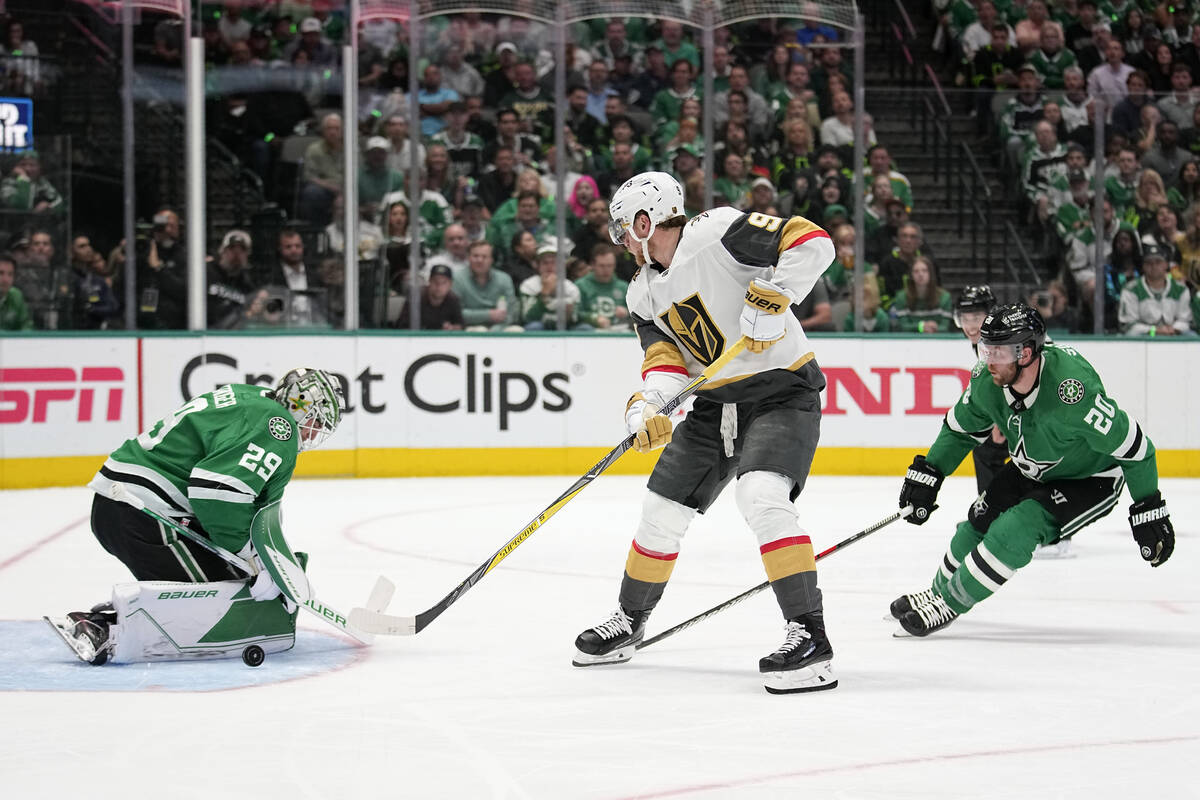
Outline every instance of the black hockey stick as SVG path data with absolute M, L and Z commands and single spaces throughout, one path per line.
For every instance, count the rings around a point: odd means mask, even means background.
M 762 591 L 770 585 L 769 580 L 758 585 L 700 614 L 670 628 L 638 644 L 636 649 L 640 650 L 682 631 Z M 828 548 L 815 556 L 815 562 L 869 535 L 912 513 L 912 506 L 906 506 L 888 517 Z
M 420 632 L 484 577 L 581 491 L 604 472 L 634 445 L 635 435 L 627 436 L 614 448 L 482 564 L 445 597 L 429 609 L 414 616 L 393 616 L 362 608 L 353 608 L 350 613 L 350 623 L 361 630 L 372 633 L 387 635 L 414 635 Z M 748 341 L 743 337 L 736 341 L 719 357 L 661 408 L 661 412 L 668 415 L 674 411 L 689 397 L 743 351 Z

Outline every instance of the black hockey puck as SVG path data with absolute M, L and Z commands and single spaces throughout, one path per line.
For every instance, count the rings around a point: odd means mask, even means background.
M 250 667 L 258 667 L 265 661 L 265 654 L 262 648 L 257 645 L 250 645 L 245 648 L 242 653 L 242 659 L 245 664 Z

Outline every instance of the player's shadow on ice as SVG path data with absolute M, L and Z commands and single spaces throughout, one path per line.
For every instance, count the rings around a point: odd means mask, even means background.
M 962 621 L 923 640 L 904 639 L 913 644 L 922 645 L 936 641 L 960 641 L 1059 646 L 1129 646 L 1183 648 L 1200 646 L 1200 635 L 1181 635 L 1177 632 L 1138 631 L 1123 627 L 1096 629 L 1016 625 L 975 620 L 970 620 L 966 626 Z

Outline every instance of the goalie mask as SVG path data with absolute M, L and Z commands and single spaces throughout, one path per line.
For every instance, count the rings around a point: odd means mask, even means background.
M 277 384 L 272 396 L 288 410 L 300 433 L 299 451 L 303 452 L 320 446 L 336 429 L 340 421 L 343 406 L 339 382 L 322 369 L 297 368 L 289 371 Z
M 623 247 L 626 232 L 636 242 L 640 244 L 645 264 L 651 261 L 647 243 L 659 224 L 667 220 L 685 215 L 683 189 L 675 178 L 665 172 L 646 172 L 627 181 L 614 192 L 609 209 L 610 216 L 609 229 L 610 237 L 614 244 Z M 651 226 L 644 239 L 637 236 L 633 229 L 634 222 L 639 213 L 646 213 Z

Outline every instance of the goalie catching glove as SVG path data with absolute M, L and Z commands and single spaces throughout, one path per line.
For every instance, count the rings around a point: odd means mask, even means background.
M 1170 558 L 1174 548 L 1174 531 L 1165 502 L 1158 491 L 1154 494 L 1131 505 L 1129 512 L 1129 520 L 1134 538 L 1139 546 L 1142 558 L 1154 567 L 1160 566 Z
M 745 296 L 745 305 L 740 320 L 740 328 L 742 335 L 748 339 L 747 349 L 754 353 L 761 353 L 783 338 L 786 332 L 787 314 L 794 299 L 790 291 L 772 282 L 756 278 L 750 283 Z
M 650 402 L 640 393 L 633 396 L 626 412 L 626 424 L 628 433 L 634 435 L 633 447 L 637 452 L 644 453 L 664 446 L 670 442 L 673 434 L 673 425 L 669 417 L 658 412 L 662 405 L 660 397 L 655 397 Z

